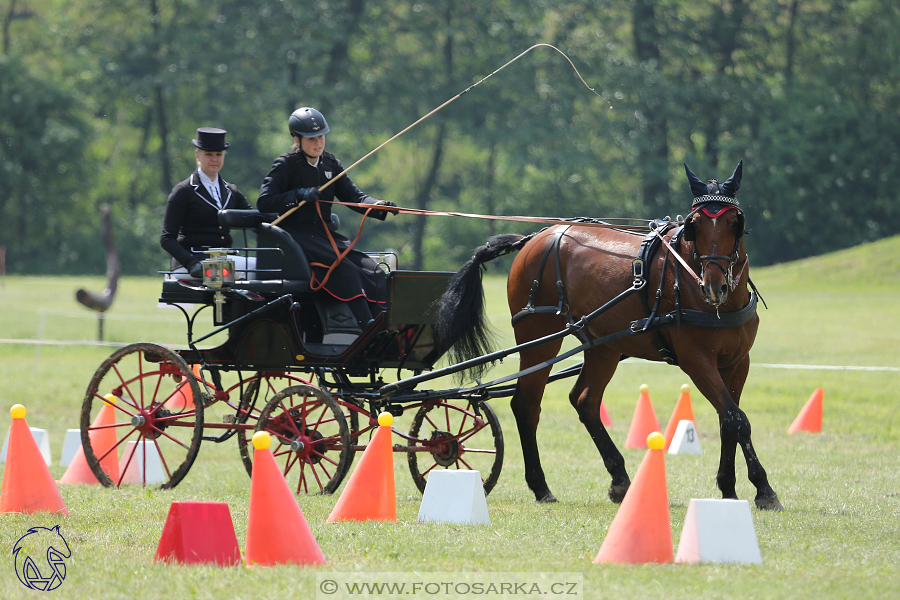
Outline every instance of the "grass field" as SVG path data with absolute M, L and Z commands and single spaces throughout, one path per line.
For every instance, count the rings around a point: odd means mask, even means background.
M 328 598 L 316 589 L 316 573 L 438 572 L 571 573 L 583 578 L 580 598 L 900 598 L 900 419 L 898 412 L 900 321 L 900 236 L 840 253 L 751 272 L 769 308 L 760 308 L 761 326 L 742 403 L 752 423 L 756 449 L 786 510 L 779 514 L 752 512 L 763 559 L 762 566 L 592 565 L 617 507 L 605 497 L 610 478 L 566 398 L 571 381 L 552 384 L 544 401 L 539 438 L 544 468 L 559 504 L 538 505 L 525 485 L 516 426 L 505 399 L 495 402 L 506 440 L 505 469 L 489 498 L 490 528 L 416 523 L 421 496 L 411 481 L 404 457 L 394 457 L 399 518 L 397 523 L 324 523 L 338 496 L 302 496 L 298 501 L 330 565 L 324 568 L 225 568 L 164 566 L 152 562 L 170 503 L 181 499 L 228 502 L 241 548 L 245 539 L 250 484 L 234 443 L 204 445 L 187 479 L 174 490 L 107 489 L 96 486 L 60 486 L 71 516 L 0 515 L 0 589 L 0 598 L 37 597 L 15 578 L 11 548 L 29 527 L 59 525 L 73 552 L 64 584 L 52 594 L 64 598 Z M 66 430 L 78 426 L 80 405 L 89 377 L 113 348 L 78 345 L 42 345 L 0 342 L 0 431 L 7 431 L 10 405 L 25 404 L 29 425 L 49 429 L 55 462 Z M 0 281 L 0 338 L 7 340 L 95 340 L 98 319 L 74 301 L 75 289 L 101 290 L 103 279 L 8 277 Z M 156 278 L 125 278 L 104 324 L 105 339 L 114 342 L 152 341 L 182 346 L 185 328 L 177 311 L 155 307 L 160 285 Z M 704 453 L 700 456 L 667 456 L 666 463 L 672 529 L 676 548 L 690 498 L 718 498 L 714 480 L 719 447 L 714 409 L 695 392 L 692 400 Z M 642 382 L 647 384 L 660 422 L 666 423 L 686 377 L 675 367 L 629 360 L 621 365 L 604 398 L 614 422 L 610 433 L 621 449 Z M 787 435 L 786 429 L 816 387 L 826 390 L 823 433 Z M 503 278 L 487 278 L 489 311 L 503 345 L 511 345 Z M 738 495 L 752 501 L 754 491 L 738 459 Z M 629 472 L 633 477 L 644 451 L 624 450 Z M 516 360 L 506 360 L 494 373 L 514 370 Z M 397 418 L 396 428 L 407 430 L 411 416 Z M 58 480 L 65 469 L 54 463 L 50 470 Z

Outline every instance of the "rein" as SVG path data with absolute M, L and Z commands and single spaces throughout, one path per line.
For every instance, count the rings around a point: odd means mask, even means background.
M 698 285 L 702 285 L 702 278 L 698 276 L 679 253 L 673 249 L 669 242 L 660 234 L 658 228 L 653 230 L 656 235 L 677 260 L 678 260 L 686 271 L 694 278 Z
M 316 202 L 323 202 L 345 206 L 381 210 L 401 214 L 407 214 L 421 216 L 460 217 L 500 221 L 525 222 L 552 225 L 575 225 L 579 226 L 622 230 L 627 231 L 648 231 L 649 225 L 620 225 L 607 222 L 608 221 L 637 222 L 651 223 L 649 219 L 629 218 L 603 218 L 603 219 L 583 217 L 568 218 L 538 217 L 514 215 L 490 215 L 449 211 L 435 211 L 402 207 L 393 207 L 378 205 L 333 201 L 319 200 Z M 273 226 L 277 223 L 273 221 Z

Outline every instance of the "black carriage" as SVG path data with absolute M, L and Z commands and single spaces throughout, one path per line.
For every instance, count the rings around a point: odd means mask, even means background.
M 339 487 L 357 452 L 364 449 L 382 411 L 396 416 L 413 413 L 408 431 L 393 430 L 400 442 L 393 451 L 406 453 L 414 482 L 423 491 L 429 473 L 436 468 L 479 469 L 487 494 L 496 483 L 503 463 L 503 436 L 486 392 L 404 390 L 384 395 L 384 373 L 428 372 L 442 356 L 434 341 L 434 303 L 444 291 L 452 273 L 397 270 L 389 254 L 374 255 L 386 272 L 386 311 L 363 332 L 345 304 L 311 288 L 311 270 L 301 247 L 285 231 L 270 223 L 275 216 L 251 211 L 221 211 L 220 220 L 225 226 L 256 235 L 256 246 L 211 252 L 204 264 L 204 281 L 189 280 L 187 274 L 167 273 L 159 302 L 180 308 L 187 324 L 187 348 L 172 350 L 155 343 L 136 343 L 117 350 L 96 371 L 87 389 L 81 413 L 82 440 L 87 464 L 105 486 L 139 483 L 174 487 L 184 478 L 196 458 L 202 441 L 225 442 L 234 437 L 248 474 L 252 472 L 252 434 L 264 430 L 272 436 L 272 450 L 291 486 L 299 493 L 332 493 Z M 197 317 L 211 313 L 214 329 L 195 338 Z M 219 345 L 200 347 L 205 340 L 225 338 Z M 206 418 L 214 405 L 221 419 Z

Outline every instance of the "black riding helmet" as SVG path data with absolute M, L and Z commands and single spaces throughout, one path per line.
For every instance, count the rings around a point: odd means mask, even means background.
M 329 127 L 323 115 L 316 109 L 309 107 L 302 107 L 294 111 L 289 118 L 289 129 L 292 136 L 312 138 L 327 134 L 329 131 Z

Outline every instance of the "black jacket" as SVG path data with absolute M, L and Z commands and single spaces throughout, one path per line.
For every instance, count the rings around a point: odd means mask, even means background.
M 293 151 L 276 158 L 262 185 L 257 205 L 260 212 L 281 214 L 298 203 L 297 192 L 299 188 L 320 187 L 343 171 L 341 163 L 331 154 L 324 151 L 316 168 L 311 166 L 301 152 Z M 299 243 L 311 263 L 330 265 L 337 259 L 332 242 L 342 251 L 349 247 L 350 240 L 336 232 L 327 235 L 322 220 L 329 224 L 331 219 L 331 204 L 324 202 L 307 202 L 278 224 Z M 384 290 L 383 280 L 384 274 L 368 256 L 354 249 L 349 252 L 330 276 L 325 291 L 338 299 L 346 301 L 362 297 L 371 302 L 383 302 Z M 377 200 L 365 194 L 345 175 L 320 193 L 320 199 L 328 201 L 335 200 L 364 204 L 375 204 Z M 325 268 L 313 265 L 314 283 L 322 281 L 327 273 Z M 384 221 L 386 210 L 371 210 L 368 216 Z M 350 206 L 351 210 L 362 213 L 369 209 Z M 317 204 L 323 216 L 320 220 Z
M 260 212 L 276 213 L 281 214 L 298 202 L 296 190 L 302 188 L 319 188 L 334 178 L 344 170 L 339 160 L 333 155 L 324 151 L 316 168 L 311 166 L 301 152 L 293 151 L 276 158 L 271 169 L 263 181 L 257 205 Z M 320 199 L 328 201 L 338 200 L 344 202 L 367 204 L 375 204 L 377 200 L 361 192 L 346 174 L 320 193 Z M 315 202 L 308 202 L 278 224 L 292 235 L 303 224 L 320 223 Z M 331 204 L 322 202 L 320 206 L 322 216 L 326 222 L 330 222 Z M 381 210 L 373 210 L 368 217 L 384 220 L 387 212 Z M 358 207 L 348 207 L 356 212 L 365 213 L 366 209 Z
M 189 268 L 200 257 L 191 253 L 192 248 L 196 250 L 219 247 L 232 247 L 232 240 L 229 229 L 219 225 L 218 218 L 219 209 L 195 171 L 190 177 L 176 185 L 167 199 L 160 244 L 174 259 L 173 269 L 179 264 Z M 224 209 L 248 209 L 252 208 L 246 198 L 235 186 L 224 181 L 220 176 L 218 180 Z

